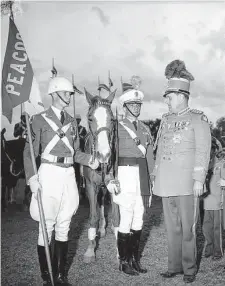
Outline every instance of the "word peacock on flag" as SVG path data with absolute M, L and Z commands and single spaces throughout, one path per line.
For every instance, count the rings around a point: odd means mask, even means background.
M 12 114 L 13 108 L 27 101 L 31 104 L 32 96 L 31 92 L 34 88 L 33 83 L 34 75 L 32 67 L 25 48 L 23 41 L 19 32 L 13 20 L 10 17 L 9 22 L 9 29 L 8 40 L 5 55 L 2 73 L 2 114 L 7 117 L 10 123 L 12 122 Z M 43 110 L 43 105 L 39 94 L 35 95 L 35 101 L 38 101 L 41 108 Z

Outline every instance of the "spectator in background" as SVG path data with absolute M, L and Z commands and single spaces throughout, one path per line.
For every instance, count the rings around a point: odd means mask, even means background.
M 211 257 L 212 255 L 212 259 L 215 260 L 222 258 L 223 254 L 222 242 L 222 217 L 225 201 L 224 203 L 225 187 L 225 152 L 222 151 L 222 146 L 219 146 L 218 141 L 212 136 L 212 143 L 209 166 L 206 183 L 207 193 L 204 199 L 204 212 L 203 231 L 205 238 L 205 245 L 204 254 L 206 258 Z M 223 223 L 225 224 L 225 219 Z
M 83 171 L 83 166 L 77 163 L 75 163 L 75 172 L 77 184 L 80 196 L 82 197 L 80 198 L 85 198 L 84 182 Z M 81 125 L 81 117 L 78 113 L 76 116 L 77 125 L 78 127 L 78 131 L 80 142 L 80 149 L 83 153 L 84 152 L 85 142 L 85 138 L 87 134 L 86 128 Z
M 21 121 L 15 124 L 14 128 L 14 132 L 13 134 L 16 139 L 18 137 L 19 140 L 24 140 L 24 144 L 25 144 L 25 140 L 27 136 L 27 132 L 26 117 L 24 112 L 20 117 Z M 29 209 L 31 198 L 31 193 L 30 188 L 27 184 L 24 191 L 23 209 L 24 211 L 28 211 Z M 29 119 L 29 114 L 28 117 Z
M 20 122 L 15 124 L 14 129 L 14 138 L 19 137 L 19 139 L 26 139 L 27 134 L 27 130 L 26 121 L 25 114 L 22 114 L 20 118 L 21 120 Z

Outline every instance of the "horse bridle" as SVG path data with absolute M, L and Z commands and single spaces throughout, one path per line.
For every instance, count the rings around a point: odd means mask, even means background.
M 110 145 L 110 149 L 112 146 L 112 142 L 113 136 L 110 134 L 113 132 L 114 128 L 114 125 L 112 129 L 111 129 L 107 127 L 101 127 L 93 133 L 90 122 L 88 120 L 88 124 L 91 136 L 92 136 L 92 141 L 93 139 L 91 150 L 92 157 L 92 161 L 93 163 L 96 157 L 96 141 L 97 137 L 101 132 L 106 131 L 107 135 L 109 139 Z M 96 104 L 101 106 L 101 105 L 105 106 L 109 108 L 110 104 L 109 104 L 106 102 L 100 101 L 102 102 Z M 90 112 L 91 114 L 92 108 L 90 108 L 88 114 L 89 117 Z M 110 111 L 113 118 L 113 112 L 112 114 L 111 108 Z
M 4 140 L 3 143 L 3 148 L 5 152 L 5 154 L 7 158 L 10 162 L 10 173 L 15 177 L 19 176 L 23 171 L 23 169 L 18 172 L 19 173 L 14 173 L 13 170 L 13 165 L 15 162 L 15 160 L 13 159 L 11 159 L 6 150 L 6 146 Z

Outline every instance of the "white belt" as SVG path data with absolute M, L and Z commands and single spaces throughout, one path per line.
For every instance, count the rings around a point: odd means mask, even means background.
M 73 157 L 61 157 L 49 154 L 42 153 L 41 158 L 47 160 L 52 163 L 57 163 L 72 164 L 74 163 Z

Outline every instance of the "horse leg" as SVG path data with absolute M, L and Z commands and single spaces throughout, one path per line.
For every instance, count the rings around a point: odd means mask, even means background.
M 101 203 L 99 211 L 99 228 L 100 238 L 105 237 L 106 233 L 106 227 L 105 212 L 104 203 L 105 197 L 104 192 L 101 199 Z
M 4 181 L 5 180 L 2 180 L 2 184 L 1 197 L 1 202 L 2 210 L 3 212 L 7 212 L 8 210 L 8 194 L 7 196 L 8 192 L 7 187 Z
M 12 204 L 16 202 L 14 195 L 15 195 L 14 192 L 14 187 L 10 187 L 8 190 L 9 194 L 9 203 Z
M 95 253 L 96 249 L 96 230 L 98 221 L 97 204 L 97 194 L 95 191 L 94 186 L 89 183 L 87 183 L 86 186 L 87 194 L 89 202 L 90 208 L 90 226 L 88 230 L 88 241 L 89 241 L 87 250 L 86 251 L 84 254 L 84 262 L 86 263 L 90 263 L 94 261 L 95 261 L 96 255 Z

